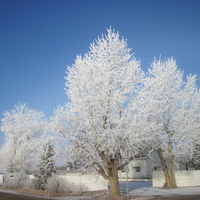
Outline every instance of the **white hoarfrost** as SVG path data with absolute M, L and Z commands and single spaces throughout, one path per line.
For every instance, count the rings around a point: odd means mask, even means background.
M 20 172 L 24 171 L 31 170 L 34 165 L 36 157 L 39 144 L 41 142 L 39 138 L 46 130 L 46 121 L 44 120 L 44 116 L 42 112 L 39 112 L 35 110 L 31 109 L 24 104 L 16 105 L 14 109 L 3 113 L 4 117 L 2 120 L 1 131 L 5 133 L 5 143 L 2 147 L 0 153 L 0 164 L 3 171 L 11 173 L 16 172 Z
M 35 182 L 35 187 L 38 189 L 42 189 L 44 190 L 47 183 L 48 179 L 56 173 L 55 168 L 55 157 L 54 146 L 52 145 L 52 141 L 49 139 L 43 144 L 42 151 L 39 157 L 38 162 L 37 168 L 35 173 L 35 177 L 38 179 Z
M 189 75 L 186 81 L 183 80 L 183 72 L 178 69 L 176 62 L 173 58 L 169 58 L 163 61 L 155 59 L 149 69 L 149 78 L 146 78 L 144 89 L 148 98 L 144 97 L 144 99 L 152 99 L 149 103 L 150 109 L 149 107 L 150 112 L 148 115 L 148 119 L 149 133 L 152 138 L 152 146 L 158 153 L 164 168 L 164 172 L 169 173 L 169 179 L 173 181 L 174 171 L 174 161 L 187 162 L 191 160 L 193 155 L 193 143 L 199 138 L 200 122 L 199 124 L 200 114 L 200 95 L 199 90 L 196 84 L 196 76 Z M 167 187 L 176 187 L 175 181 L 171 186 L 164 185 Z M 166 182 L 168 182 L 166 176 Z
M 173 144 L 174 159 L 182 162 L 186 162 L 191 160 L 192 154 L 193 142 L 198 140 L 199 136 L 200 124 L 200 96 L 199 89 L 196 84 L 196 75 L 192 75 L 188 76 L 186 81 L 183 80 L 183 72 L 178 69 L 176 62 L 173 58 L 169 58 L 164 61 L 158 60 L 154 60 L 149 70 L 150 78 L 151 79 L 147 79 L 150 94 L 152 101 L 152 110 L 151 114 L 149 118 L 154 123 L 151 129 L 155 131 L 150 133 L 153 133 L 155 148 L 161 147 L 161 148 L 169 146 L 168 145 L 170 139 Z
M 193 157 L 192 162 L 194 165 L 196 170 L 200 170 L 200 135 L 199 137 L 193 144 Z
M 183 77 L 183 72 L 178 69 L 176 62 L 173 58 L 168 58 L 164 61 L 154 59 L 149 69 L 148 74 L 144 74 L 140 67 L 140 62 L 130 52 L 125 39 L 119 37 L 119 33 L 109 28 L 107 33 L 93 42 L 90 46 L 90 51 L 83 56 L 78 55 L 73 66 L 67 67 L 65 88 L 69 101 L 65 106 L 59 106 L 55 111 L 51 119 L 50 127 L 60 143 L 59 149 L 62 155 L 66 155 L 70 164 L 76 164 L 76 166 L 95 170 L 110 182 L 110 194 L 111 198 L 117 198 L 120 194 L 118 178 L 118 170 L 122 168 L 133 159 L 141 153 L 146 152 L 151 148 L 157 151 L 162 164 L 165 175 L 166 182 L 164 186 L 167 188 L 175 188 L 176 186 L 174 175 L 174 161 L 186 162 L 191 161 L 199 168 L 199 159 L 200 102 L 200 91 L 196 84 L 196 75 L 188 75 L 185 81 Z M 19 104 L 12 110 L 5 112 L 2 121 L 1 131 L 5 133 L 6 141 L 0 152 L 0 165 L 3 170 L 10 173 L 17 172 L 26 171 L 37 162 L 37 153 L 45 140 L 46 136 L 40 137 L 43 133 L 47 132 L 47 124 L 42 113 L 27 107 L 26 104 Z
M 64 137 L 67 142 L 66 144 L 71 156 L 72 161 L 79 161 L 82 165 L 91 166 L 105 178 L 110 181 L 110 177 L 113 176 L 113 166 L 116 170 L 122 167 L 132 159 L 142 147 L 140 142 L 142 137 L 143 131 L 138 133 L 131 123 L 136 124 L 137 117 L 134 118 L 132 114 L 137 115 L 133 107 L 130 107 L 130 101 L 139 93 L 143 79 L 144 74 L 140 67 L 140 62 L 130 54 L 130 50 L 127 46 L 127 42 L 122 38 L 120 41 L 119 34 L 109 28 L 107 35 L 103 36 L 90 45 L 90 51 L 83 56 L 77 56 L 74 66 L 67 67 L 66 86 L 66 93 L 71 101 L 63 107 L 58 107 L 53 117 L 52 116 L 54 131 Z M 137 120 L 137 126 L 140 127 L 140 122 Z
M 117 184 L 118 182 L 117 170 L 121 168 L 142 151 L 151 148 L 155 149 L 158 153 L 166 175 L 166 182 L 168 182 L 168 188 L 176 187 L 173 177 L 174 164 L 174 160 L 184 162 L 191 161 L 194 149 L 193 144 L 199 137 L 200 98 L 199 91 L 196 85 L 196 76 L 189 75 L 186 81 L 183 80 L 183 73 L 177 67 L 175 60 L 172 57 L 165 60 L 154 60 L 149 69 L 149 73 L 145 75 L 140 67 L 140 62 L 134 58 L 131 54 L 126 42 L 123 38 L 120 41 L 119 34 L 109 29 L 107 35 L 103 36 L 90 45 L 90 51 L 83 56 L 77 56 L 74 66 L 67 67 L 66 86 L 66 93 L 70 101 L 64 107 L 60 106 L 56 109 L 52 121 L 53 132 L 59 135 L 61 142 L 66 141 L 66 154 L 70 156 L 72 162 L 77 161 L 80 166 L 91 166 L 106 179 L 109 180 L 111 187 L 111 197 L 117 197 L 119 193 Z

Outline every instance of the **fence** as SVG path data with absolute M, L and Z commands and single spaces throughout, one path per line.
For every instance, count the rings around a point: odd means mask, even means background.
M 200 186 L 200 170 L 181 170 L 179 171 L 175 171 L 175 177 L 176 183 L 178 187 L 187 187 L 196 186 Z M 153 176 L 152 181 L 153 187 L 163 187 L 163 186 L 165 182 L 164 172 L 162 171 L 153 171 Z
M 108 181 L 103 178 L 103 177 L 98 174 L 93 173 L 89 174 L 75 173 L 67 173 L 63 175 L 56 175 L 59 176 L 61 178 L 66 180 L 77 185 L 82 185 L 87 191 L 104 190 L 108 190 Z M 4 183 L 3 182 L 4 176 L 4 174 L 0 174 L 0 184 Z M 36 178 L 32 175 L 28 175 L 30 179 L 34 179 Z
M 103 177 L 98 174 L 91 174 L 73 173 L 69 173 L 64 175 L 58 175 L 61 177 L 66 180 L 75 184 L 78 185 L 82 184 L 88 191 L 103 190 L 107 190 L 108 188 L 108 181 L 106 181 Z

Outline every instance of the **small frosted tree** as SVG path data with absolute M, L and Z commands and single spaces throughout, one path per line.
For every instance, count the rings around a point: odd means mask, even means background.
M 38 167 L 37 165 L 38 170 L 36 171 L 35 175 L 37 179 L 36 178 L 36 183 L 35 187 L 38 189 L 46 190 L 45 189 L 45 185 L 46 185 L 48 180 L 55 172 L 55 165 L 54 167 L 55 161 L 55 156 L 54 147 L 51 142 L 52 141 L 47 141 L 43 146 L 39 161 L 38 162 Z
M 151 99 L 147 103 L 149 107 L 148 122 L 149 127 L 148 132 L 152 137 L 152 146 L 158 153 L 164 171 L 165 179 L 164 188 L 175 188 L 177 187 L 175 179 L 174 168 L 174 161 L 187 162 L 192 159 L 193 142 L 198 139 L 200 127 L 199 119 L 200 115 L 200 95 L 199 90 L 196 85 L 196 76 L 191 75 L 187 77 L 187 81 L 183 81 L 183 73 L 177 68 L 176 62 L 173 58 L 169 58 L 163 61 L 155 59 L 149 69 L 149 78 L 147 78 L 144 84 L 144 89 L 148 98 L 144 97 L 145 100 Z
M 35 156 L 37 152 L 37 146 L 39 142 L 39 138 L 46 130 L 46 121 L 43 113 L 30 108 L 25 104 L 20 104 L 15 106 L 15 108 L 2 114 L 5 116 L 2 120 L 1 131 L 5 133 L 5 144 L 1 147 L 0 160 L 1 158 L 0 164 L 4 172 L 11 172 L 9 173 L 26 171 L 31 166 L 33 166 Z
M 110 194 L 111 198 L 117 198 L 120 194 L 118 175 L 118 170 L 122 168 L 135 157 L 139 150 L 143 148 L 144 140 L 142 128 L 139 132 L 137 128 L 142 127 L 142 116 L 136 111 L 137 107 L 130 106 L 130 100 L 136 97 L 140 90 L 144 74 L 139 66 L 141 63 L 132 56 L 125 40 L 119 38 L 119 33 L 115 33 L 113 30 L 109 29 L 107 35 L 103 36 L 90 45 L 90 51 L 83 56 L 76 56 L 75 64 L 67 68 L 66 87 L 66 93 L 71 101 L 63 107 L 59 106 L 51 120 L 54 128 L 54 132 L 60 134 L 60 136 L 67 140 L 66 147 L 70 150 L 71 162 L 77 161 L 84 166 L 91 166 L 100 174 L 110 182 Z
M 196 170 L 200 170 L 200 141 L 199 140 L 195 140 L 197 141 L 194 141 L 193 146 L 193 155 L 192 162 Z
M 11 139 L 7 141 L 6 142 L 1 148 L 0 153 L 0 165 L 2 170 L 6 173 L 9 172 L 7 173 L 12 173 L 17 171 L 18 173 L 19 169 L 19 168 L 15 166 L 18 166 L 19 165 L 18 161 L 19 160 L 14 158 L 15 154 L 15 149 L 13 148 L 12 147 L 14 143 Z

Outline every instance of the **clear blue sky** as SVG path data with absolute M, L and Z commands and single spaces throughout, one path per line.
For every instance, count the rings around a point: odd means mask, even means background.
M 53 114 L 53 110 L 59 104 L 63 105 L 68 100 L 64 90 L 65 76 L 66 65 L 72 66 L 77 54 L 83 54 L 89 50 L 89 44 L 104 32 L 111 26 L 123 36 L 128 39 L 128 44 L 137 59 L 141 59 L 142 67 L 145 71 L 155 57 L 169 57 L 173 56 L 177 61 L 178 66 L 184 70 L 186 75 L 190 73 L 195 74 L 200 78 L 200 0 L 0 0 L 0 118 L 3 117 L 2 113 L 6 110 L 12 109 L 18 103 L 27 103 L 30 108 L 36 109 L 44 112 L 48 118 Z M 4 142 L 4 134 L 0 132 L 0 147 Z M 200 86 L 200 79 L 197 84 Z

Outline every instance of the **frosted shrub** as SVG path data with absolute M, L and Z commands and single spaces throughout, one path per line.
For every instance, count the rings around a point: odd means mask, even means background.
M 88 190 L 87 189 L 83 184 L 77 185 L 76 185 L 72 183 L 70 183 L 71 189 L 73 194 L 74 193 L 78 195 L 82 195 L 83 192 Z
M 51 176 L 53 177 L 49 178 L 45 187 L 45 189 L 51 192 L 60 193 L 72 193 L 70 192 L 80 195 L 86 190 L 86 187 L 81 184 L 79 185 L 75 185 L 75 184 L 70 182 L 66 180 L 62 177 L 58 176 Z
M 71 192 L 70 190 L 69 183 L 65 180 L 62 178 L 58 176 L 51 176 L 53 177 L 49 178 L 45 187 L 45 189 L 51 192 L 60 193 L 67 193 Z
M 20 172 L 16 172 L 12 174 L 6 174 L 4 178 L 5 182 L 4 181 L 3 187 L 8 188 L 17 188 L 26 187 L 30 187 L 31 183 L 31 182 L 30 178 L 25 175 L 24 173 Z

